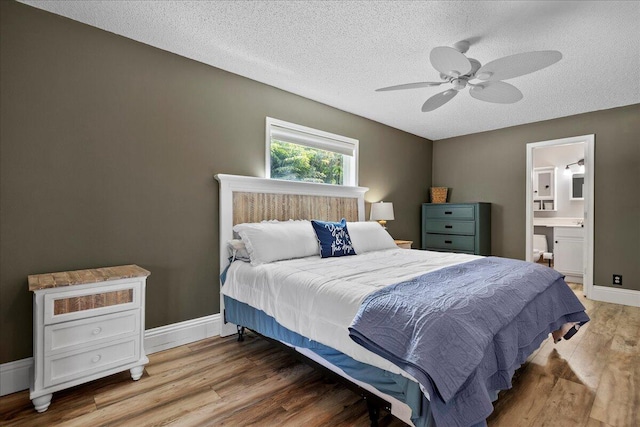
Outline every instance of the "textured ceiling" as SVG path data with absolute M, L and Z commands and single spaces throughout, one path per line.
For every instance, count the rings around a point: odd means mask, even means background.
M 27 4 L 232 72 L 420 136 L 434 140 L 631 104 L 640 103 L 640 1 L 529 1 L 428 1 L 118 1 L 21 1 Z M 466 55 L 483 63 L 515 53 L 542 50 L 558 50 L 564 55 L 561 61 L 541 71 L 508 80 L 522 91 L 524 99 L 514 105 L 492 104 L 472 98 L 467 90 L 436 111 L 425 113 L 420 112 L 423 101 L 444 89 L 437 87 L 378 93 L 375 88 L 418 81 L 439 81 L 438 73 L 429 64 L 429 53 L 435 46 L 450 46 L 463 38 L 473 43 Z

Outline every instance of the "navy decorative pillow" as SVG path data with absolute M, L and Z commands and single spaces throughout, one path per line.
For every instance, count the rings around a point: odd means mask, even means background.
M 318 240 L 320 244 L 322 258 L 343 256 L 348 255 L 356 255 L 347 228 L 344 217 L 341 222 L 328 222 L 313 220 L 311 221 Z

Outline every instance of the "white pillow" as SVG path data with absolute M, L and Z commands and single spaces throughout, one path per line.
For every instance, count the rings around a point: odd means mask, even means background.
M 238 224 L 233 227 L 233 231 L 237 233 L 245 244 L 250 257 L 253 266 L 280 260 L 299 258 L 315 255 L 320 255 L 318 241 L 310 221 L 302 220 L 296 221 L 274 222 L 250 223 Z
M 372 251 L 388 249 L 398 248 L 390 234 L 377 222 L 373 221 L 365 222 L 347 222 L 347 229 L 350 236 L 353 247 L 358 255 L 360 254 Z
M 227 242 L 229 252 L 229 256 L 232 257 L 232 260 L 240 260 L 250 262 L 250 257 L 243 241 L 239 239 L 232 239 Z

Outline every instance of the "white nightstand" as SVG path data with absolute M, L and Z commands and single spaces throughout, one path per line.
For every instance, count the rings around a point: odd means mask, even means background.
M 411 244 L 412 246 L 413 241 L 403 240 L 394 240 L 394 241 L 398 247 L 405 249 L 411 249 Z
M 133 380 L 138 380 L 142 375 L 144 367 L 148 362 L 143 345 L 144 341 L 145 295 L 146 279 L 150 272 L 135 265 L 34 275 L 28 276 L 29 290 L 34 292 L 33 314 L 34 318 L 34 369 L 29 396 L 38 412 L 46 411 L 51 401 L 53 392 L 68 388 L 109 375 L 129 369 Z

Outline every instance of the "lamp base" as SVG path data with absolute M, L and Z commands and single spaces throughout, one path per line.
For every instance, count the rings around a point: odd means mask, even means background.
M 379 224 L 381 225 L 383 229 L 386 229 L 386 225 L 387 221 L 385 220 L 378 220 Z

